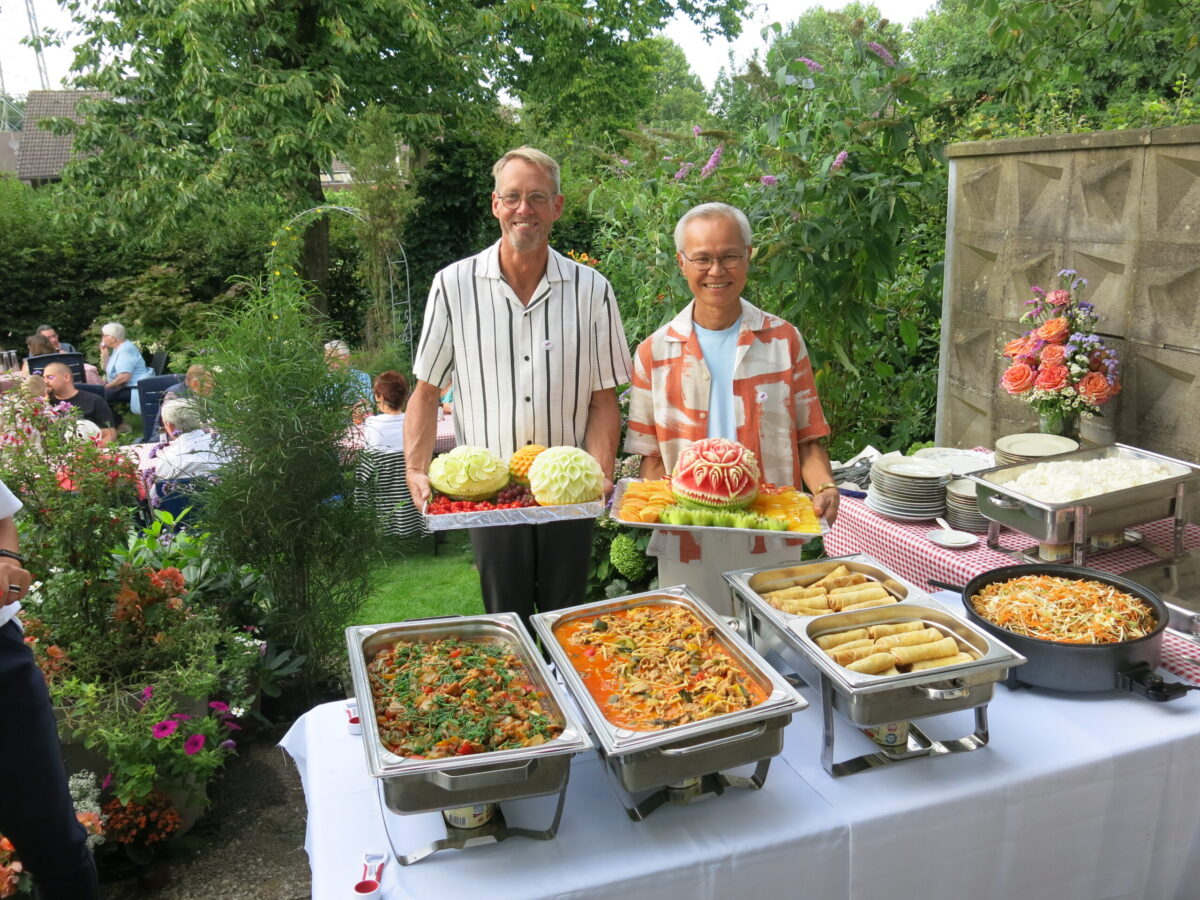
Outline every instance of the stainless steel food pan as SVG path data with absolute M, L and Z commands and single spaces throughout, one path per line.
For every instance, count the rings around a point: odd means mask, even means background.
M 572 696 L 577 700 L 603 754 L 625 789 L 633 793 L 771 758 L 783 749 L 783 727 L 790 723 L 791 714 L 809 705 L 801 696 L 703 602 L 682 585 L 532 616 L 532 620 Z M 667 604 L 683 607 L 716 631 L 720 644 L 766 692 L 768 698 L 754 707 L 656 731 L 636 731 L 611 724 L 571 664 L 568 656 L 556 637 L 556 630 L 568 623 L 639 606 Z
M 585 728 L 557 681 L 552 677 L 517 615 L 505 613 L 493 615 L 416 620 L 402 623 L 350 627 L 345 630 L 351 672 L 362 725 L 362 737 L 369 775 L 383 780 L 385 802 L 393 812 L 407 814 L 538 796 L 560 791 L 568 780 L 571 757 L 592 747 Z M 511 645 L 545 699 L 545 704 L 565 727 L 559 736 L 538 746 L 446 759 L 414 759 L 397 756 L 384 747 L 379 737 L 366 665 L 380 652 L 399 641 L 432 641 L 451 637 L 482 642 L 503 642 Z
M 1193 490 L 1200 481 L 1200 466 L 1118 443 L 1108 446 L 1074 451 L 1023 463 L 992 468 L 966 475 L 976 484 L 979 511 L 988 519 L 1028 535 L 1042 543 L 1062 544 L 1173 515 L 1175 498 Z M 1170 477 L 1134 487 L 1061 503 L 1049 503 L 1026 496 L 1006 485 L 1040 462 L 1085 461 L 1111 458 L 1136 460 L 1147 459 L 1164 463 L 1173 472 Z M 1077 507 L 1085 508 L 1086 518 L 1082 534 L 1076 536 L 1075 529 Z

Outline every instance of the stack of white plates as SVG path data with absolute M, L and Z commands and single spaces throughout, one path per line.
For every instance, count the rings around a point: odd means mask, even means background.
M 880 515 L 900 521 L 925 521 L 941 515 L 945 512 L 945 486 L 952 478 L 952 468 L 943 461 L 903 457 L 878 459 L 872 466 L 870 487 L 865 502 L 868 507 Z
M 1079 449 L 1079 443 L 1073 439 L 1058 435 L 1035 433 L 1019 433 L 997 439 L 995 449 L 995 462 L 997 466 L 1021 463 L 1044 457 L 1073 451 Z
M 950 466 L 952 473 L 956 476 L 961 476 L 996 465 L 993 454 L 983 451 L 943 447 L 932 447 L 918 450 L 912 455 L 916 458 L 940 461 Z
M 952 480 L 946 487 L 946 521 L 956 529 L 974 532 L 987 531 L 989 521 L 979 512 L 975 482 L 964 478 Z

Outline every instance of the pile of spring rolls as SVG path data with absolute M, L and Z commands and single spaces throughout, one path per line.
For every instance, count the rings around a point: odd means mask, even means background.
M 817 645 L 838 664 L 851 671 L 875 675 L 894 675 L 974 661 L 975 657 L 971 652 L 963 652 L 954 638 L 920 620 L 907 622 L 882 624 L 825 634 L 815 638 Z
M 899 602 L 881 584 L 860 573 L 851 573 L 845 565 L 839 565 L 823 578 L 805 587 L 793 587 L 761 593 L 762 597 L 775 608 L 790 614 L 805 616 L 818 616 L 833 612 L 870 608 Z

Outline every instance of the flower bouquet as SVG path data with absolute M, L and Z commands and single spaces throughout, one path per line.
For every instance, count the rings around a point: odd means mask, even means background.
M 1039 414 L 1042 430 L 1051 433 L 1068 433 L 1081 414 L 1086 417 L 1099 414 L 1101 406 L 1120 391 L 1117 353 L 1094 331 L 1099 318 L 1093 305 L 1078 298 L 1078 291 L 1088 283 L 1074 269 L 1065 269 L 1057 273 L 1061 287 L 1048 291 L 1033 285 L 1034 298 L 1025 303 L 1030 308 L 1019 320 L 1032 328 L 1005 345 L 1001 354 L 1009 361 L 1000 384 L 1010 395 L 1023 398 Z

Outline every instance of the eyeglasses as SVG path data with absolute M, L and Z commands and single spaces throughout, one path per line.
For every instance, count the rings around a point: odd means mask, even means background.
M 516 209 L 520 207 L 523 201 L 535 207 L 548 205 L 553 199 L 551 195 L 541 192 L 534 192 L 524 195 L 515 192 L 511 192 L 496 196 L 507 209 Z
M 680 250 L 680 255 L 695 268 L 700 271 L 706 271 L 712 268 L 718 261 L 722 268 L 732 270 L 740 267 L 747 259 L 746 254 L 729 254 L 718 257 L 703 256 L 689 257 Z

